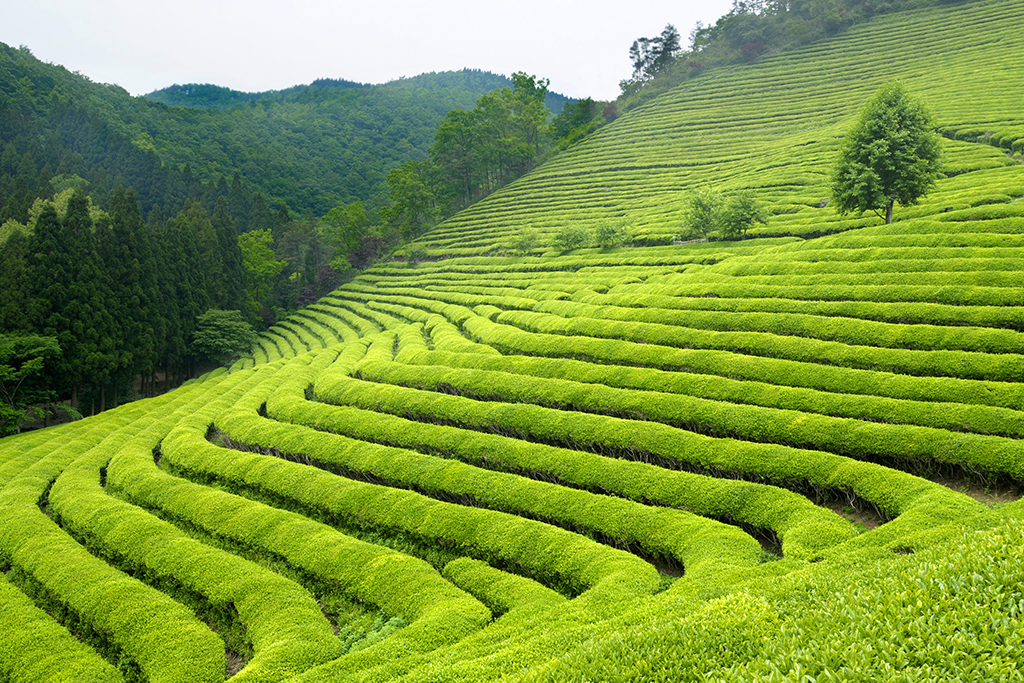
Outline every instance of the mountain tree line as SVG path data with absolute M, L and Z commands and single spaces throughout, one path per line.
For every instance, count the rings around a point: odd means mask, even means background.
M 168 221 L 145 221 L 135 191 L 115 188 L 107 211 L 99 209 L 81 187 L 67 189 L 48 200 L 36 199 L 24 225 L 8 219 L 0 236 L 0 335 L 11 345 L 30 339 L 52 340 L 58 351 L 46 346 L 45 365 L 22 389 L 28 395 L 67 402 L 72 410 L 88 414 L 116 405 L 136 386 L 142 395 L 151 395 L 193 376 L 208 356 L 193 346 L 198 318 L 210 309 L 244 311 L 252 318 L 251 278 L 244 266 L 236 221 L 230 207 L 231 193 L 217 196 L 209 212 L 201 200 L 191 201 Z M 24 350 L 3 359 L 11 373 L 37 356 Z M 261 216 L 273 226 L 273 215 Z
M 396 230 L 401 239 L 413 239 L 439 221 L 465 208 L 531 170 L 553 149 L 564 148 L 615 116 L 615 111 L 589 99 L 566 103 L 560 113 L 553 117 L 545 104 L 549 80 L 518 72 L 512 75 L 513 86 L 495 90 L 481 96 L 472 110 L 451 110 L 440 122 L 426 160 L 406 162 L 387 175 L 390 203 L 381 210 L 382 219 Z

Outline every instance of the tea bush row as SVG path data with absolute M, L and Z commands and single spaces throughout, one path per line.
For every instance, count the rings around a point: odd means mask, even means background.
M 879 423 L 908 424 L 937 429 L 1024 439 L 1024 411 L 967 404 L 914 401 L 867 395 L 838 393 L 733 379 L 714 375 L 678 373 L 648 368 L 605 365 L 569 359 L 518 355 L 483 357 L 451 354 L 437 348 L 427 354 L 425 346 L 397 356 L 400 362 L 421 365 L 440 365 L 452 368 L 465 367 L 550 378 L 611 387 L 686 395 L 734 404 L 743 404 L 796 411 L 807 414 L 859 419 Z
M 82 624 L 89 634 L 100 634 L 100 646 L 119 659 L 123 656 L 139 668 L 149 681 L 221 681 L 225 667 L 224 644 L 191 611 L 162 593 L 131 578 L 92 555 L 55 524 L 37 505 L 59 473 L 82 454 L 95 449 L 104 451 L 122 446 L 133 432 L 143 430 L 159 418 L 147 409 L 169 403 L 164 399 L 140 408 L 132 403 L 102 415 L 106 434 L 91 441 L 70 440 L 8 483 L 0 493 L 0 559 L 29 576 L 41 600 L 67 616 L 71 622 Z M 179 392 L 173 400 L 182 400 Z
M 567 318 L 578 317 L 679 326 L 695 330 L 755 332 L 836 342 L 850 345 L 924 351 L 937 349 L 997 354 L 1021 354 L 1024 350 L 1024 334 L 1016 331 L 962 326 L 958 327 L 898 324 L 791 313 L 766 313 L 665 309 L 652 307 L 636 308 L 562 301 L 544 301 L 533 306 L 535 312 L 552 314 Z
M 432 391 L 452 390 L 480 400 L 532 405 L 652 420 L 694 432 L 760 443 L 771 443 L 824 451 L 870 462 L 879 461 L 900 465 L 904 469 L 927 471 L 937 463 L 952 465 L 969 472 L 987 473 L 989 477 L 1007 475 L 1024 482 L 1024 444 L 1017 440 L 953 432 L 931 428 L 843 419 L 794 411 L 732 404 L 671 394 L 620 389 L 551 378 L 537 378 L 491 371 L 396 363 L 365 363 L 358 368 L 364 379 Z

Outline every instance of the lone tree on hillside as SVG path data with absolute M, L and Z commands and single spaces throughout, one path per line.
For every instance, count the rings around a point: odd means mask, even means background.
M 893 81 L 883 86 L 865 106 L 857 122 L 844 139 L 831 178 L 833 198 L 840 213 L 871 210 L 881 217 L 883 208 L 886 225 L 892 222 L 894 202 L 905 206 L 913 204 L 931 188 L 941 170 L 941 150 L 937 134 L 933 131 L 930 116 L 920 102 L 911 97 L 901 82 Z

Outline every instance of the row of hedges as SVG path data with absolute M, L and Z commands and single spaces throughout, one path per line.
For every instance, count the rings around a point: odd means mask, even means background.
M 53 522 L 37 505 L 58 475 L 80 455 L 116 449 L 129 440 L 131 434 L 146 429 L 159 420 L 159 411 L 183 403 L 185 391 L 142 404 L 131 404 L 105 413 L 90 425 L 92 429 L 78 431 L 75 439 L 69 440 L 17 476 L 0 493 L 0 560 L 26 575 L 37 600 L 63 615 L 68 623 L 77 625 L 78 632 L 115 661 L 125 660 L 151 683 L 222 681 L 225 669 L 224 643 L 189 610 L 162 593 L 130 577 L 93 556 Z
M 524 474 L 539 480 L 554 478 L 559 485 L 620 496 L 636 501 L 696 512 L 704 516 L 724 518 L 772 532 L 785 539 L 794 538 L 794 529 L 814 527 L 815 552 L 848 538 L 854 531 L 829 512 L 788 491 L 745 481 L 712 478 L 678 470 L 666 470 L 649 463 L 609 458 L 593 453 L 526 441 L 485 432 L 405 419 L 394 415 L 347 406 L 318 406 L 285 399 L 268 403 L 268 412 L 273 416 L 362 439 L 433 453 L 445 457 L 456 457 L 479 467 Z M 718 547 L 702 556 L 692 551 L 679 557 L 684 561 L 688 576 L 701 576 L 721 569 L 724 564 L 743 564 L 757 548 L 748 541 L 737 543 L 735 534 L 709 522 L 704 533 L 719 536 Z M 679 529 L 656 530 L 651 541 L 632 541 L 641 547 L 672 547 L 661 537 L 667 533 L 670 541 Z M 617 521 L 601 524 L 638 524 L 646 513 L 642 508 Z M 611 536 L 621 543 L 630 539 L 636 532 L 625 528 Z M 680 548 L 701 538 L 698 536 L 674 541 Z M 786 546 L 787 553 L 799 556 L 799 548 Z M 766 509 L 755 517 L 751 512 L 760 504 Z M 431 412 L 431 418 L 444 419 L 440 412 Z M 736 552 L 725 552 L 731 545 Z M 711 550 L 697 546 L 702 552 Z
M 714 375 L 675 373 L 657 369 L 606 365 L 568 359 L 517 355 L 484 357 L 480 355 L 453 354 L 436 348 L 427 355 L 425 346 L 414 347 L 411 343 L 407 352 L 401 350 L 396 359 L 402 363 L 488 370 L 618 388 L 684 395 L 732 404 L 775 408 L 810 415 L 823 415 L 899 425 L 915 425 L 950 431 L 1024 439 L 1024 413 L 1017 410 L 965 404 L 913 401 L 858 394 L 846 394 L 733 379 Z
M 235 652 L 242 653 L 251 648 L 252 656 L 234 681 L 278 681 L 338 656 L 338 640 L 315 600 L 296 583 L 256 564 L 190 538 L 173 525 L 151 515 L 137 507 L 107 495 L 100 484 L 101 472 L 106 469 L 112 453 L 104 449 L 83 454 L 61 473 L 51 490 L 49 499 L 56 519 L 97 555 L 109 558 L 119 567 L 174 596 L 181 591 L 199 597 L 201 614 L 214 614 L 214 621 L 229 629 L 236 618 L 242 632 L 234 637 L 244 642 L 229 642 Z M 220 384 L 214 389 L 202 388 L 201 395 L 176 410 L 165 410 L 161 421 L 132 436 L 117 452 L 131 451 L 152 463 L 152 454 L 164 434 L 179 418 L 196 413 L 207 401 L 205 392 L 228 389 Z
M 371 335 L 375 334 L 380 331 L 381 327 L 366 319 L 356 315 L 345 309 L 330 304 L 330 306 L 318 303 L 306 307 L 302 311 L 336 319 L 342 324 L 356 331 L 359 337 Z M 324 301 L 325 297 L 320 300 Z
M 333 403 L 359 406 L 423 421 L 442 420 L 470 428 L 491 430 L 496 428 L 546 443 L 579 445 L 620 454 L 633 454 L 634 458 L 653 457 L 724 473 L 762 479 L 773 483 L 821 491 L 848 491 L 875 506 L 885 517 L 898 517 L 919 506 L 939 516 L 980 509 L 974 501 L 941 486 L 895 470 L 823 452 L 802 450 L 785 446 L 713 438 L 686 432 L 666 425 L 525 405 L 475 401 L 461 397 L 324 376 L 316 383 L 316 395 Z M 760 528 L 774 528 L 781 525 L 768 521 L 777 512 L 761 505 L 751 505 L 733 518 Z M 809 538 L 790 530 L 788 540 L 794 550 L 803 546 L 811 549 L 823 541 L 805 527 L 800 528 Z M 372 363 L 363 363 L 356 369 L 364 373 L 378 374 Z
M 92 649 L 81 643 L 43 611 L 35 606 L 21 591 L 14 587 L 0 574 L 0 667 L 0 680 L 16 683 L 120 683 L 123 679 L 115 668 L 97 655 Z
M 591 318 L 672 325 L 700 330 L 757 332 L 818 339 L 852 345 L 904 349 L 932 350 L 939 349 L 979 352 L 994 354 L 1019 354 L 1024 352 L 1024 334 L 1011 330 L 980 327 L 894 324 L 852 319 L 789 313 L 706 311 L 666 309 L 654 307 L 636 308 L 562 301 L 545 301 L 534 306 L 533 311 L 567 317 L 583 316 Z
M 311 670 L 354 671 L 391 659 L 426 652 L 456 641 L 482 627 L 490 618 L 490 612 L 474 599 L 450 585 L 427 563 L 387 548 L 359 541 L 307 517 L 170 475 L 154 466 L 152 457 L 143 450 L 123 450 L 111 462 L 108 473 L 108 485 L 138 504 L 160 509 L 173 518 L 297 568 L 300 572 L 357 600 L 403 618 L 410 624 L 382 641 Z M 223 449 L 204 439 L 210 414 L 247 400 L 263 400 L 283 374 L 310 361 L 307 354 L 288 363 L 265 366 L 250 374 L 246 384 L 220 394 L 207 408 L 180 420 L 162 443 L 163 458 L 177 470 L 220 481 L 222 485 L 266 492 L 278 498 L 305 504 L 309 490 L 294 469 L 324 475 L 316 470 L 266 456 Z M 344 498 L 331 481 L 325 479 L 311 484 L 319 488 L 321 499 Z M 328 362 L 335 356 L 326 352 L 318 357 Z
M 748 356 L 727 351 L 682 349 L 651 344 L 639 344 L 615 339 L 528 332 L 512 325 L 496 323 L 480 315 L 466 317 L 462 327 L 474 338 L 505 353 L 592 360 L 602 363 L 698 373 L 841 393 L 861 394 L 922 401 L 976 404 L 1016 409 L 1024 403 L 1024 387 L 1020 384 L 942 377 L 917 377 L 877 371 L 798 362 L 793 360 Z
M 325 465 L 333 465 L 361 475 L 426 492 L 436 497 L 466 500 L 495 509 L 555 524 L 581 533 L 601 535 L 616 545 L 682 565 L 697 576 L 721 565 L 745 566 L 757 562 L 759 545 L 734 528 L 666 507 L 650 507 L 619 498 L 595 495 L 583 490 L 468 465 L 456 460 L 423 455 L 407 448 L 428 443 L 437 446 L 432 436 L 442 437 L 445 451 L 453 444 L 475 464 L 493 459 L 496 464 L 505 462 L 511 470 L 544 471 L 535 456 L 529 465 L 529 446 L 491 435 L 476 441 L 473 434 L 433 425 L 414 423 L 384 415 L 375 416 L 361 411 L 306 402 L 298 385 L 290 391 L 283 387 L 266 403 L 269 416 L 343 434 L 355 430 L 354 439 L 332 433 L 312 434 L 307 428 L 251 424 L 239 427 L 249 436 L 256 435 L 286 451 L 288 443 Z M 618 467 L 619 475 L 600 485 L 614 492 L 617 479 L 630 470 L 627 464 L 610 461 L 605 473 Z M 537 575 L 544 576 L 544 569 L 536 569 Z M 376 445 L 390 443 L 404 446 Z M 589 461 L 601 460 L 591 455 Z
M 649 285 L 643 285 L 644 291 L 650 294 L 680 297 L 716 296 L 734 298 L 774 298 L 821 301 L 912 302 L 976 306 L 1019 306 L 1021 302 L 1019 289 L 1014 287 L 997 287 L 918 285 L 834 285 L 826 284 L 804 285 L 801 277 L 793 276 L 787 283 L 778 278 L 771 284 L 762 284 L 744 281 L 738 278 L 723 278 L 710 281 L 695 281 Z
M 528 331 L 565 336 L 581 336 L 622 340 L 685 349 L 702 349 L 775 359 L 784 359 L 807 364 L 822 364 L 916 376 L 962 378 L 1000 382 L 1015 382 L 1021 379 L 1020 367 L 1024 367 L 1024 356 L 1016 353 L 988 354 L 949 350 L 914 350 L 881 348 L 752 331 L 722 332 L 688 328 L 649 322 L 626 322 L 585 316 L 583 311 L 572 313 L 575 304 L 567 302 L 551 302 L 543 308 L 559 308 L 565 316 L 527 311 L 506 311 L 496 317 L 495 321 L 516 326 Z
M 318 324 L 331 333 L 340 341 L 347 343 L 359 338 L 359 333 L 350 326 L 345 324 L 338 318 L 313 309 L 312 307 L 306 307 L 294 314 L 295 319 L 305 320 L 310 324 L 314 323 Z
M 324 297 L 320 300 L 329 303 L 334 310 L 346 313 L 351 316 L 358 317 L 368 322 L 378 329 L 385 330 L 393 328 L 398 322 L 392 317 L 375 310 L 366 307 L 363 303 L 345 300 L 339 297 L 332 297 Z M 368 328 L 361 331 L 365 336 L 372 333 Z
M 466 349 L 481 353 L 489 353 L 489 344 L 510 354 L 532 354 L 489 361 L 479 358 L 449 359 L 442 363 L 461 367 L 500 364 L 501 369 L 514 365 L 529 369 L 511 371 L 553 377 L 591 377 L 585 381 L 622 387 L 690 394 L 704 398 L 830 415 L 1012 437 L 1024 435 L 1024 417 L 1015 409 L 1020 392 L 1017 385 L 987 383 L 938 378 L 917 378 L 772 360 L 759 364 L 746 357 L 725 352 L 697 352 L 664 348 L 654 350 L 624 342 L 578 337 L 565 339 L 556 335 L 529 334 L 514 327 L 492 323 L 485 316 L 499 317 L 502 312 L 492 307 L 478 307 L 478 314 L 464 307 L 408 297 L 386 297 L 416 306 L 370 302 L 366 305 L 413 320 L 427 321 L 436 311 L 465 326 L 482 343 Z M 604 364 L 546 357 L 561 353 L 572 358 L 592 358 Z M 677 375 L 672 369 L 692 370 L 702 374 Z M 646 361 L 656 364 L 654 368 L 634 367 Z M 809 386 L 787 386 L 785 382 L 802 383 Z
M 906 469 L 928 470 L 936 463 L 954 465 L 965 471 L 991 476 L 1007 475 L 1024 482 L 1024 443 L 1015 440 L 906 425 L 894 425 L 808 414 L 796 411 L 740 405 L 671 394 L 614 388 L 559 379 L 541 378 L 483 370 L 397 363 L 364 363 L 357 367 L 364 379 L 432 391 L 455 391 L 478 400 L 519 403 L 660 422 L 693 432 L 760 443 L 772 443 L 830 452 L 861 460 L 890 462 Z
M 304 505 L 329 512 L 348 525 L 360 528 L 390 529 L 405 532 L 434 543 L 446 542 L 468 554 L 502 566 L 517 567 L 543 581 L 571 587 L 576 592 L 607 583 L 618 585 L 618 590 L 650 592 L 657 583 L 657 575 L 653 567 L 636 558 L 559 528 L 498 511 L 449 503 L 407 490 L 344 479 L 312 467 L 279 460 L 273 467 L 290 472 L 292 478 L 301 476 L 306 483 L 302 491 L 285 494 L 301 497 Z M 279 447 L 283 452 L 308 455 L 322 461 L 332 461 L 357 472 L 374 472 L 374 465 L 353 462 L 356 458 L 378 450 L 382 457 L 397 455 L 397 449 L 387 449 L 304 428 L 270 422 L 253 415 L 234 414 L 224 417 L 220 427 L 234 438 L 256 445 Z M 433 484 L 428 473 L 423 473 L 424 488 Z M 496 479 L 499 473 L 480 471 L 486 477 Z M 245 456 L 239 458 L 271 459 L 267 456 Z M 494 488 L 492 498 L 501 494 Z M 349 456 L 354 460 L 337 462 Z
M 478 598 L 498 617 L 510 612 L 523 611 L 531 613 L 565 603 L 565 597 L 535 581 L 496 569 L 481 561 L 470 558 L 461 558 L 448 563 L 444 568 L 443 575 L 455 585 Z
M 604 295 L 583 291 L 574 295 L 574 299 L 586 303 L 624 307 L 648 307 L 664 309 L 712 311 L 719 312 L 793 314 L 867 320 L 909 326 L 928 325 L 975 328 L 1007 328 L 1016 332 L 1024 331 L 1024 311 L 1019 307 L 976 306 L 910 302 L 836 301 L 814 301 L 780 298 L 756 297 L 737 297 L 729 298 L 710 296 L 693 297 L 664 295 L 633 287 L 630 291 Z
M 1024 391 L 1019 383 L 997 382 L 946 377 L 920 377 L 873 370 L 807 363 L 781 358 L 753 357 L 724 350 L 684 349 L 646 343 L 640 345 L 624 340 L 559 334 L 566 331 L 591 332 L 592 325 L 603 326 L 602 321 L 578 321 L 520 311 L 507 311 L 484 305 L 474 311 L 460 305 L 410 297 L 377 296 L 367 304 L 367 308 L 383 308 L 377 301 L 390 301 L 443 315 L 479 341 L 504 353 L 584 359 L 615 365 L 640 366 L 676 371 L 680 370 L 787 386 L 802 387 L 836 393 L 858 394 L 930 402 L 974 404 L 1015 409 L 1024 402 Z M 514 320 L 525 327 L 532 323 L 542 326 L 546 332 L 526 332 L 517 326 L 492 322 L 490 317 L 500 321 Z M 1008 364 L 1005 371 L 1016 380 L 1013 364 Z M 782 343 L 786 339 L 765 335 Z M 930 354 L 915 352 L 923 358 Z M 581 325 L 587 330 L 575 330 Z
M 738 467 L 741 454 L 748 451 L 753 460 L 765 457 L 773 447 L 786 454 L 795 450 L 693 436 L 663 425 L 552 410 L 535 406 L 483 403 L 460 397 L 355 381 L 330 372 L 316 381 L 316 394 L 324 400 L 402 416 L 414 421 L 455 424 L 473 430 L 490 431 L 496 429 L 553 445 L 586 445 L 616 453 L 632 453 L 637 460 L 652 457 L 696 467 L 712 468 L 766 478 L 772 474 L 763 463 Z M 494 451 L 497 442 L 469 434 L 458 450 L 472 453 L 472 458 L 506 462 L 513 467 L 554 472 L 568 481 L 598 487 L 642 500 L 646 499 L 691 510 L 706 517 L 723 518 L 778 534 L 789 557 L 813 557 L 853 535 L 853 529 L 837 516 L 785 490 L 738 481 L 663 470 L 644 463 L 619 462 L 590 453 L 559 450 L 530 452 L 538 446 L 506 439 L 499 451 Z M 424 433 L 452 450 L 453 432 L 423 425 Z M 398 440 L 401 427 L 383 416 L 378 420 L 381 433 Z M 798 464 L 790 463 L 791 471 L 779 472 L 779 481 L 788 482 L 808 481 L 792 471 Z M 315 410 L 304 418 L 316 424 L 329 424 L 330 414 Z M 813 484 L 828 489 L 827 465 L 803 464 L 815 468 L 822 478 Z M 349 430 L 359 428 L 343 418 L 344 411 L 336 419 Z M 728 446 L 739 446 L 731 456 L 721 452 Z M 558 458 L 541 458 L 552 453 Z M 840 486 L 849 482 L 832 482 Z
M 951 378 L 924 378 L 774 359 L 754 358 L 722 351 L 687 350 L 586 337 L 571 337 L 527 332 L 513 326 L 494 323 L 489 318 L 502 316 L 502 310 L 482 305 L 475 312 L 462 306 L 409 297 L 380 297 L 366 305 L 411 319 L 425 319 L 425 312 L 441 314 L 484 344 L 475 347 L 479 353 L 491 347 L 508 354 L 523 354 L 547 359 L 530 365 L 535 369 L 566 358 L 592 360 L 604 366 L 595 382 L 624 381 L 624 386 L 686 393 L 697 392 L 708 398 L 846 416 L 1017 437 L 1021 432 L 1021 417 L 1016 410 L 1024 398 L 1019 384 L 984 382 Z M 580 370 L 580 361 L 572 362 L 573 372 Z M 401 302 L 396 304 L 378 303 L 380 299 Z M 453 363 L 461 366 L 472 361 L 466 359 Z M 681 379 L 674 371 L 690 372 Z M 643 380 L 633 381 L 632 376 L 642 376 Z M 673 388 L 663 389 L 670 380 Z M 612 372 L 608 366 L 621 366 Z

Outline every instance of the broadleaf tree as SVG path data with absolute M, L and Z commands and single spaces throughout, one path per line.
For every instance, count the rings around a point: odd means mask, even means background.
M 14 335 L 0 334 L 0 437 L 18 432 L 31 413 L 35 417 L 43 416 L 43 409 L 35 406 L 51 401 L 54 393 L 47 388 L 44 375 L 44 368 L 60 356 L 61 350 L 55 337 L 32 335 Z
M 938 136 L 933 129 L 930 116 L 922 103 L 911 96 L 904 85 L 896 80 L 884 85 L 864 107 L 857 122 L 843 140 L 831 177 L 832 196 L 839 213 L 872 211 L 884 218 L 886 224 L 892 222 L 894 204 L 914 205 L 933 185 L 941 171 L 941 149 Z
M 690 236 L 698 235 L 707 240 L 712 232 L 720 226 L 723 213 L 723 197 L 721 192 L 709 186 L 700 186 L 691 192 L 687 198 L 684 215 L 685 226 Z
M 256 334 L 252 327 L 243 317 L 241 311 L 231 310 L 210 309 L 198 316 L 192 343 L 192 351 L 197 357 L 210 359 L 215 362 L 225 362 L 234 357 L 250 354 L 256 342 Z

